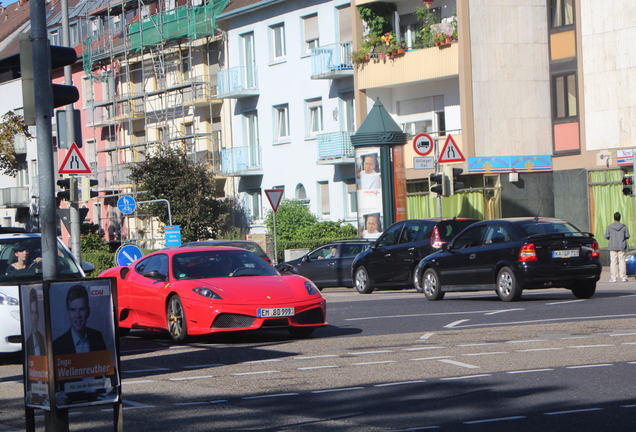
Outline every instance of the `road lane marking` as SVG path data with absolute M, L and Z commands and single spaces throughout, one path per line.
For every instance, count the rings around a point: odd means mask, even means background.
M 511 416 L 513 417 L 508 417 L 498 418 L 479 420 L 462 422 L 465 424 L 475 424 L 486 423 L 502 421 L 516 420 L 520 419 L 524 419 L 527 417 L 525 416 Z
M 509 352 L 483 352 L 481 353 L 472 353 L 462 354 L 462 356 L 476 356 L 493 355 L 502 354 L 506 354 Z
M 182 378 L 170 378 L 169 381 L 186 381 L 204 379 L 211 378 L 215 377 L 212 375 L 209 375 L 205 376 L 188 377 Z
M 357 366 L 361 366 L 372 365 L 381 364 L 396 363 L 396 361 L 377 361 L 375 362 L 368 362 L 358 363 L 354 363 L 351 365 Z
M 604 344 L 600 344 L 598 345 L 593 345 L 575 346 L 570 346 L 566 348 L 579 349 L 589 348 L 608 347 L 612 347 L 616 345 Z
M 435 316 L 457 315 L 478 314 L 482 314 L 492 312 L 497 312 L 499 309 L 495 310 L 488 310 L 468 311 L 450 312 L 446 312 L 423 314 L 410 314 L 400 315 L 378 316 L 365 317 L 351 318 L 346 318 L 345 321 L 373 320 L 374 319 L 400 318 L 418 317 Z
M 471 344 L 459 344 L 455 346 L 460 347 L 468 347 L 483 346 L 492 345 L 496 345 L 496 343 L 473 343 Z
M 225 364 L 209 364 L 205 365 L 198 365 L 182 366 L 183 369 L 199 369 L 216 367 L 225 366 Z
M 485 315 L 493 315 L 501 313 L 509 312 L 514 311 L 521 311 L 526 310 L 523 308 L 515 308 L 511 309 L 507 309 L 489 312 L 484 314 Z
M 613 364 L 597 364 L 593 365 L 589 365 L 571 366 L 567 366 L 566 369 L 570 369 L 587 368 L 602 367 L 613 366 Z
M 317 390 L 311 391 L 311 393 L 317 394 L 335 392 L 346 391 L 361 390 L 365 388 L 363 387 L 352 387 L 348 388 L 339 388 L 335 389 Z
M 299 357 L 295 357 L 294 360 L 307 360 L 323 358 L 328 358 L 339 357 L 336 355 L 320 355 L 316 356 L 309 356 Z
M 636 408 L 636 404 L 634 405 L 625 405 L 619 407 L 623 408 Z
M 479 366 L 471 365 L 469 364 L 456 361 L 447 359 L 440 359 L 438 361 L 450 364 L 461 367 L 472 369 L 479 368 Z
M 517 374 L 528 373 L 541 372 L 548 371 L 552 371 L 555 369 L 547 368 L 545 369 L 541 369 L 527 370 L 515 371 L 511 371 L 505 372 L 508 374 Z
M 517 352 L 532 352 L 545 351 L 549 351 L 560 350 L 563 348 L 539 348 L 535 349 L 531 349 L 519 350 L 514 350 Z
M 208 403 L 213 404 L 226 403 L 229 401 L 227 400 L 216 400 L 214 401 L 208 401 Z
M 626 336 L 636 336 L 636 333 L 621 333 L 619 334 L 612 334 L 608 335 L 611 337 Z
M 471 320 L 469 319 L 462 319 L 464 320 L 459 320 L 451 323 L 443 327 L 446 328 L 452 328 L 460 324 Z
M 334 365 L 327 365 L 325 366 L 306 367 L 301 368 L 297 368 L 297 370 L 302 370 L 300 371 L 309 370 L 321 369 L 332 368 L 337 368 L 340 366 Z
M 142 384 L 149 383 L 153 383 L 157 381 L 151 380 L 140 380 L 138 381 L 122 381 L 122 385 Z
M 436 333 L 427 333 L 423 335 L 418 339 L 423 340 L 427 340 L 435 334 Z
M 508 341 L 505 343 L 530 343 L 543 342 L 547 341 L 544 339 L 533 339 L 529 340 L 516 340 Z
M 441 356 L 437 357 L 419 358 L 414 359 L 410 359 L 410 361 L 420 361 L 433 360 L 448 359 L 454 357 L 452 356 Z
M 603 408 L 588 408 L 586 409 L 572 410 L 544 413 L 544 415 L 558 415 L 567 414 L 578 413 L 596 411 L 600 411 L 605 409 Z
M 299 396 L 299 393 L 284 393 L 282 394 L 275 394 L 265 395 L 253 396 L 243 397 L 240 399 L 245 400 L 261 399 L 266 398 L 284 397 L 289 396 Z
M 256 375 L 263 374 L 267 374 L 280 373 L 280 371 L 261 371 L 259 372 L 236 373 L 230 375 L 237 376 Z
M 587 301 L 584 299 L 580 299 L 578 300 L 560 301 L 549 303 L 544 304 L 546 305 L 557 305 L 573 303 Z
M 619 314 L 615 315 L 593 316 L 585 316 L 561 318 L 547 319 L 534 320 L 520 321 L 506 322 L 488 323 L 457 326 L 454 328 L 470 328 L 483 327 L 502 326 L 506 326 L 528 324 L 535 324 L 555 322 L 574 321 L 579 320 L 583 321 L 588 320 L 617 318 L 631 318 L 636 317 L 636 314 Z M 561 338 L 564 339 L 571 339 L 569 338 Z
M 395 430 L 383 431 L 384 432 L 412 432 L 426 430 L 436 429 L 440 429 L 442 427 L 438 426 L 425 426 L 421 427 L 417 427 L 404 429 Z
M 258 360 L 241 362 L 238 364 L 253 364 L 264 363 L 279 362 L 283 360 L 281 359 L 268 359 L 266 360 Z
M 488 377 L 492 376 L 490 375 L 492 374 L 480 374 L 478 375 L 470 375 L 466 376 L 454 377 L 440 378 L 440 381 L 445 380 L 459 380 L 475 378 Z
M 389 350 L 380 350 L 378 351 L 358 352 L 348 353 L 347 355 L 357 356 L 366 355 L 378 354 L 387 353 L 392 353 L 395 351 Z
M 427 381 L 423 380 L 416 380 L 412 381 L 395 382 L 391 383 L 379 384 L 374 385 L 374 387 L 385 387 L 402 385 L 415 384 L 424 383 Z
M 201 405 L 205 405 L 209 404 L 209 402 L 203 401 L 201 402 L 190 402 L 176 403 L 173 405 L 178 406 L 192 406 Z
M 405 348 L 402 350 L 406 351 L 420 351 L 425 350 L 442 349 L 446 347 L 440 346 L 425 346 L 427 347 L 423 347 Z

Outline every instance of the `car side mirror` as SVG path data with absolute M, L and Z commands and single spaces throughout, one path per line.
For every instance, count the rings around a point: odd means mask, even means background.
M 302 257 L 302 261 L 305 262 L 309 262 L 310 260 L 308 255 L 306 255 Z
M 156 279 L 164 281 L 167 279 L 166 275 L 161 274 L 161 273 L 156 270 L 152 270 L 142 274 L 144 275 L 142 276 L 149 278 Z
M 81 267 L 85 274 L 88 274 L 93 272 L 94 270 L 95 272 L 95 266 L 92 264 L 88 262 L 83 262 L 82 260 L 81 265 Z
M 445 251 L 447 251 L 451 249 L 451 247 L 450 243 L 442 243 L 440 250 Z

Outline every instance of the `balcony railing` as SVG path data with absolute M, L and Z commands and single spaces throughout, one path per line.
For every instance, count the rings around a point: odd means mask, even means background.
M 255 96 L 259 94 L 257 74 L 257 66 L 240 66 L 218 71 L 218 98 L 237 98 Z
M 261 146 L 244 146 L 221 150 L 221 174 L 228 177 L 232 176 L 253 175 L 262 174 L 261 155 Z
M 30 202 L 29 191 L 29 187 L 12 187 L 0 189 L 0 206 L 12 208 L 23 207 L 29 206 Z
M 354 163 L 355 151 L 351 143 L 351 136 L 356 132 L 350 131 L 340 131 L 317 135 L 318 153 L 318 163 L 324 164 Z
M 351 59 L 352 49 L 352 42 L 340 43 L 327 45 L 319 48 L 313 49 L 311 57 L 312 63 L 312 79 L 334 79 L 342 77 L 349 77 L 353 76 L 353 64 Z
M 21 133 L 14 135 L 14 145 L 15 153 L 18 154 L 26 154 L 27 152 L 27 140 L 25 135 Z
M 131 183 L 129 176 L 131 173 L 130 164 L 123 164 L 117 167 L 101 167 L 97 169 L 96 174 L 100 190 L 101 189 L 115 188 L 122 185 L 126 185 Z

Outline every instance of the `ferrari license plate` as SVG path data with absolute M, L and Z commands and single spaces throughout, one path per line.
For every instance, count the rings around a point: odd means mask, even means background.
M 579 250 L 577 249 L 573 249 L 571 250 L 556 250 L 552 251 L 552 257 L 555 258 L 564 258 L 579 257 Z
M 258 308 L 258 318 L 269 317 L 281 317 L 292 316 L 296 313 L 293 307 L 286 307 L 284 308 L 272 308 L 264 309 Z

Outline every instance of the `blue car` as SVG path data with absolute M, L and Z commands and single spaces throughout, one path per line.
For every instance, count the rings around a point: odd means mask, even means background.
M 633 251 L 626 254 L 625 257 L 626 269 L 626 273 L 628 277 L 636 277 L 636 251 Z

